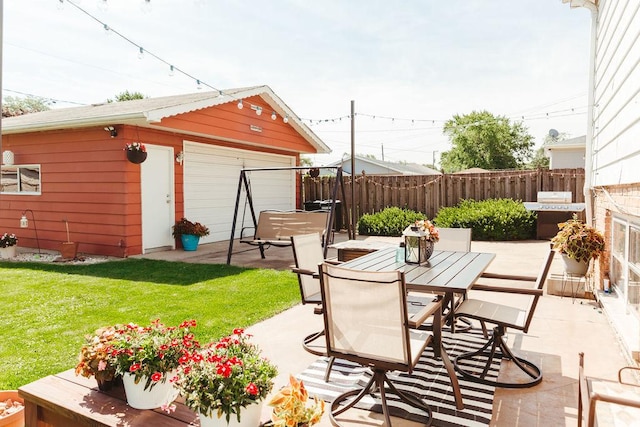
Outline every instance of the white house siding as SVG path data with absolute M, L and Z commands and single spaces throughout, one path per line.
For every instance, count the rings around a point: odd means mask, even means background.
M 592 182 L 593 186 L 626 184 L 640 182 L 640 106 L 640 43 L 636 42 L 640 34 L 640 2 L 633 0 L 600 0 L 599 15 L 597 26 L 596 58 L 595 63 L 595 96 L 593 140 L 593 169 Z
M 184 141 L 184 209 L 186 218 L 203 223 L 209 227 L 211 234 L 205 238 L 201 239 L 201 243 L 228 240 L 230 236 L 240 172 L 242 168 L 281 167 L 295 166 L 295 157 L 222 147 Z M 287 170 L 277 171 L 253 172 L 248 173 L 256 216 L 259 211 L 267 209 L 288 210 L 294 209 L 296 205 L 295 186 L 295 172 Z M 246 195 L 243 189 L 239 210 L 239 214 L 236 232 L 236 238 L 242 226 L 243 215 L 245 226 L 249 226 L 251 222 L 249 207 L 245 205 Z
M 584 158 L 585 154 L 585 148 L 576 148 L 574 149 L 555 149 L 551 150 L 550 165 L 550 169 L 580 168 L 585 168 L 585 162 Z
M 640 302 L 636 291 L 640 269 L 638 233 L 631 231 L 640 224 L 640 45 L 640 3 L 636 0 L 599 0 L 596 28 L 593 119 L 592 128 L 593 139 L 591 147 L 591 183 L 594 225 L 605 233 L 606 253 L 596 264 L 592 282 L 596 289 L 602 289 L 604 275 L 608 273 L 617 292 L 600 300 L 623 342 L 630 356 L 640 361 Z M 628 223 L 626 237 L 620 238 L 620 223 Z M 615 243 L 612 238 L 614 234 L 618 236 Z

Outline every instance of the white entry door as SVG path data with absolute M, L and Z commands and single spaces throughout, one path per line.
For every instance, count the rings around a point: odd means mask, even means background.
M 146 253 L 160 249 L 175 248 L 175 241 L 171 234 L 171 228 L 175 221 L 174 179 L 173 148 L 153 145 L 146 145 L 148 156 L 145 162 L 141 163 L 141 182 L 142 218 L 142 252 Z

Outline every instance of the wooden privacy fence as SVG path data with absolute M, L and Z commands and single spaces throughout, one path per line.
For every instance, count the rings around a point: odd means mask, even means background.
M 585 176 L 583 168 L 578 169 L 530 170 L 516 170 L 466 174 L 420 175 L 355 175 L 355 187 L 356 197 L 355 204 L 351 204 L 351 190 L 352 180 L 350 176 L 344 175 L 345 192 L 343 205 L 349 208 L 355 207 L 357 219 L 365 213 L 375 213 L 387 207 L 394 206 L 421 212 L 432 218 L 436 215 L 440 208 L 454 206 L 464 199 L 482 200 L 497 198 L 509 198 L 526 202 L 536 201 L 538 191 L 572 191 L 573 202 L 578 203 L 584 202 L 583 188 Z M 313 178 L 307 175 L 303 179 L 303 202 L 330 199 L 335 176 L 324 176 Z M 349 213 L 347 209 L 341 209 L 338 213 L 342 215 L 342 224 L 348 224 Z

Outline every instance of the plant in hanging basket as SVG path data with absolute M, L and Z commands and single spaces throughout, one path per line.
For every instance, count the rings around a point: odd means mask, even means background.
M 146 152 L 146 148 L 143 143 L 137 142 L 133 142 L 131 143 L 127 143 L 125 146 L 124 150 L 128 151 L 139 152 Z
M 177 327 L 164 325 L 157 319 L 148 326 L 140 326 L 132 323 L 122 326 L 117 326 L 114 338 L 111 345 L 110 362 L 116 368 L 116 372 L 123 375 L 128 373 L 134 375 L 136 384 L 145 379 L 144 389 L 150 389 L 160 381 L 165 382 L 169 379 L 167 374 L 177 369 L 181 361 L 185 362 L 189 351 L 199 348 L 199 344 L 190 330 L 196 326 L 195 320 L 184 321 Z
M 127 157 L 127 159 L 131 162 L 135 164 L 139 164 L 145 161 L 147 157 L 146 147 L 142 143 L 138 142 L 126 143 L 124 150 L 125 150 Z
M 172 228 L 172 234 L 174 238 L 178 238 L 182 235 L 186 234 L 201 237 L 207 236 L 210 232 L 208 228 L 202 224 L 198 222 L 191 222 L 185 218 L 181 218 Z
M 5 248 L 17 245 L 18 239 L 16 235 L 12 233 L 11 234 L 5 233 L 0 237 L 0 248 Z
M 563 223 L 558 224 L 559 231 L 551 240 L 554 249 L 574 260 L 587 263 L 591 258 L 595 259 L 599 257 L 604 250 L 605 246 L 604 238 L 601 232 L 578 219 L 575 213 L 571 219 Z
M 223 338 L 216 342 L 208 344 L 201 349 L 189 353 L 178 369 L 175 384 L 184 398 L 186 406 L 203 416 L 220 418 L 224 415 L 228 424 L 233 414 L 240 423 L 241 412 L 244 408 L 262 401 L 272 389 L 273 379 L 277 374 L 277 369 L 271 362 L 260 356 L 261 352 L 258 346 L 250 342 L 250 335 L 245 334 L 243 329 L 235 329 L 232 335 Z

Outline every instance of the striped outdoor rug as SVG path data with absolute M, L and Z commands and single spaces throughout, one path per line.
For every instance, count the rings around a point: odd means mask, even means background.
M 432 349 L 428 348 L 411 375 L 394 373 L 389 375 L 392 381 L 401 390 L 408 390 L 419 394 L 431 406 L 433 419 L 432 425 L 444 427 L 461 426 L 484 426 L 489 424 L 491 419 L 494 391 L 494 387 L 464 380 L 458 376 L 465 407 L 462 411 L 456 409 L 449 378 L 441 362 L 433 357 Z M 320 358 L 297 377 L 303 380 L 309 393 L 330 402 L 337 396 L 347 390 L 363 387 L 372 376 L 369 370 L 351 362 L 342 360 L 336 360 L 328 384 L 323 379 L 327 363 L 327 358 Z M 464 352 L 480 348 L 485 341 L 480 330 L 473 330 L 469 332 L 453 334 L 443 331 L 443 344 L 451 359 Z M 393 395 L 386 395 L 392 415 L 418 422 L 426 422 L 425 413 L 400 401 Z M 367 396 L 358 403 L 358 408 L 382 412 L 379 400 Z M 486 378 L 496 379 L 500 368 L 499 359 L 492 366 Z

